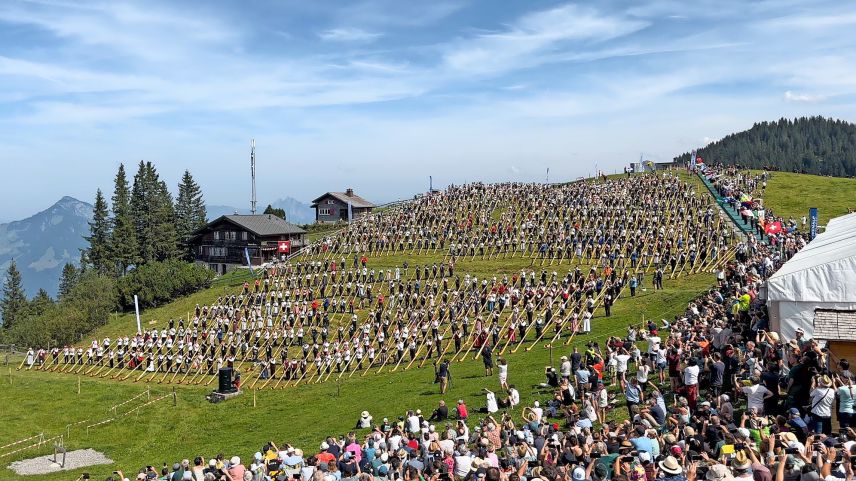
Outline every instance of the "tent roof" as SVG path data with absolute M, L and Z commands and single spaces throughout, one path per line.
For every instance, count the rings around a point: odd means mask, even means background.
M 819 235 L 780 268 L 767 282 L 769 301 L 851 302 L 856 302 L 856 212 L 830 220 L 824 233 Z

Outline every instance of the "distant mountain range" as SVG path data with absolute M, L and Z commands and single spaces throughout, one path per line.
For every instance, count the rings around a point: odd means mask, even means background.
M 315 222 L 315 214 L 309 203 L 304 203 L 291 197 L 286 197 L 270 203 L 274 208 L 282 208 L 286 213 L 286 220 L 291 223 L 298 224 L 307 224 Z M 229 215 L 237 213 L 242 214 L 249 214 L 249 208 L 238 208 L 233 206 L 223 205 L 210 205 L 206 207 L 209 220 L 215 219 L 223 215 Z M 262 213 L 267 206 L 267 203 L 259 202 L 257 209 L 257 213 Z
M 0 224 L 0 284 L 5 278 L 5 273 L 11 260 L 15 259 L 22 276 L 28 297 L 34 296 L 39 288 L 43 288 L 55 298 L 62 269 L 67 261 L 79 265 L 80 251 L 88 245 L 84 238 L 90 233 L 88 224 L 93 214 L 93 206 L 88 203 L 66 196 L 47 209 L 26 219 Z M 287 221 L 297 224 L 314 223 L 314 212 L 309 205 L 287 196 L 272 203 L 274 207 L 285 209 Z M 212 220 L 224 214 L 248 213 L 249 209 L 239 209 L 231 206 L 207 205 L 208 219 Z M 268 204 L 260 204 L 257 211 L 261 213 Z
M 89 233 L 88 223 L 92 216 L 93 208 L 91 204 L 66 196 L 47 209 L 23 220 L 0 224 L 0 279 L 5 279 L 5 273 L 13 257 L 22 275 L 24 286 L 29 297 L 34 296 L 39 288 L 43 288 L 54 297 L 57 293 L 59 279 L 63 267 L 68 261 L 78 265 L 80 257 L 80 250 L 88 245 L 83 236 Z

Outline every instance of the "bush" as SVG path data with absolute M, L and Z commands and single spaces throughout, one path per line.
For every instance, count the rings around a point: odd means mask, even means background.
M 49 304 L 40 312 L 29 312 L 5 334 L 5 340 L 21 346 L 31 346 L 50 347 L 76 343 L 86 334 L 106 323 L 111 312 L 116 308 L 116 280 L 106 276 L 100 276 L 93 271 L 88 271 L 81 276 L 79 280 L 59 302 Z
M 192 263 L 176 260 L 171 260 L 160 262 L 151 262 L 136 268 L 120 279 L 117 284 L 119 304 L 122 309 L 129 310 L 134 307 L 134 294 L 138 296 L 140 309 L 158 306 L 159 304 L 169 302 L 176 297 L 190 294 L 202 288 L 209 287 L 214 277 L 214 273 L 210 270 Z

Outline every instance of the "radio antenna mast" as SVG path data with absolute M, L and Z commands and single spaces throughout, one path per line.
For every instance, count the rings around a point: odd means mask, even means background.
M 252 187 L 251 210 L 251 214 L 255 215 L 256 211 L 256 174 L 255 151 L 255 143 L 254 139 L 251 139 L 251 150 L 250 155 L 251 169 Z

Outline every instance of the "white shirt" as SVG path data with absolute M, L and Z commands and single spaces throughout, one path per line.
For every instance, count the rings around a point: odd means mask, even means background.
M 648 338 L 648 353 L 656 353 L 659 349 L 661 341 L 661 338 L 657 336 L 652 336 Z
M 496 399 L 495 394 L 491 392 L 487 392 L 486 399 L 487 411 L 490 413 L 494 413 L 498 411 L 498 407 Z
M 651 369 L 649 365 L 645 364 L 639 366 L 636 375 L 637 379 L 640 383 L 647 382 L 648 375 Z
M 519 393 L 516 389 L 512 388 L 509 392 L 509 398 L 511 406 L 512 407 L 518 405 L 520 401 L 520 397 Z
M 741 387 L 742 392 L 747 395 L 747 407 L 750 409 L 755 408 L 759 414 L 764 412 L 764 396 L 770 392 L 766 387 L 760 384 Z
M 812 413 L 822 417 L 831 417 L 831 411 L 835 398 L 835 390 L 832 388 L 818 387 L 811 392 L 811 399 Z
M 412 433 L 419 432 L 420 430 L 420 424 L 419 417 L 415 415 L 414 415 L 407 418 L 409 430 Z
M 699 367 L 697 366 L 687 366 L 684 370 L 684 384 L 688 386 L 694 385 L 698 385 Z
M 630 355 L 626 354 L 620 354 L 615 356 L 617 363 L 617 372 L 622 373 L 627 371 L 628 361 L 630 359 Z

